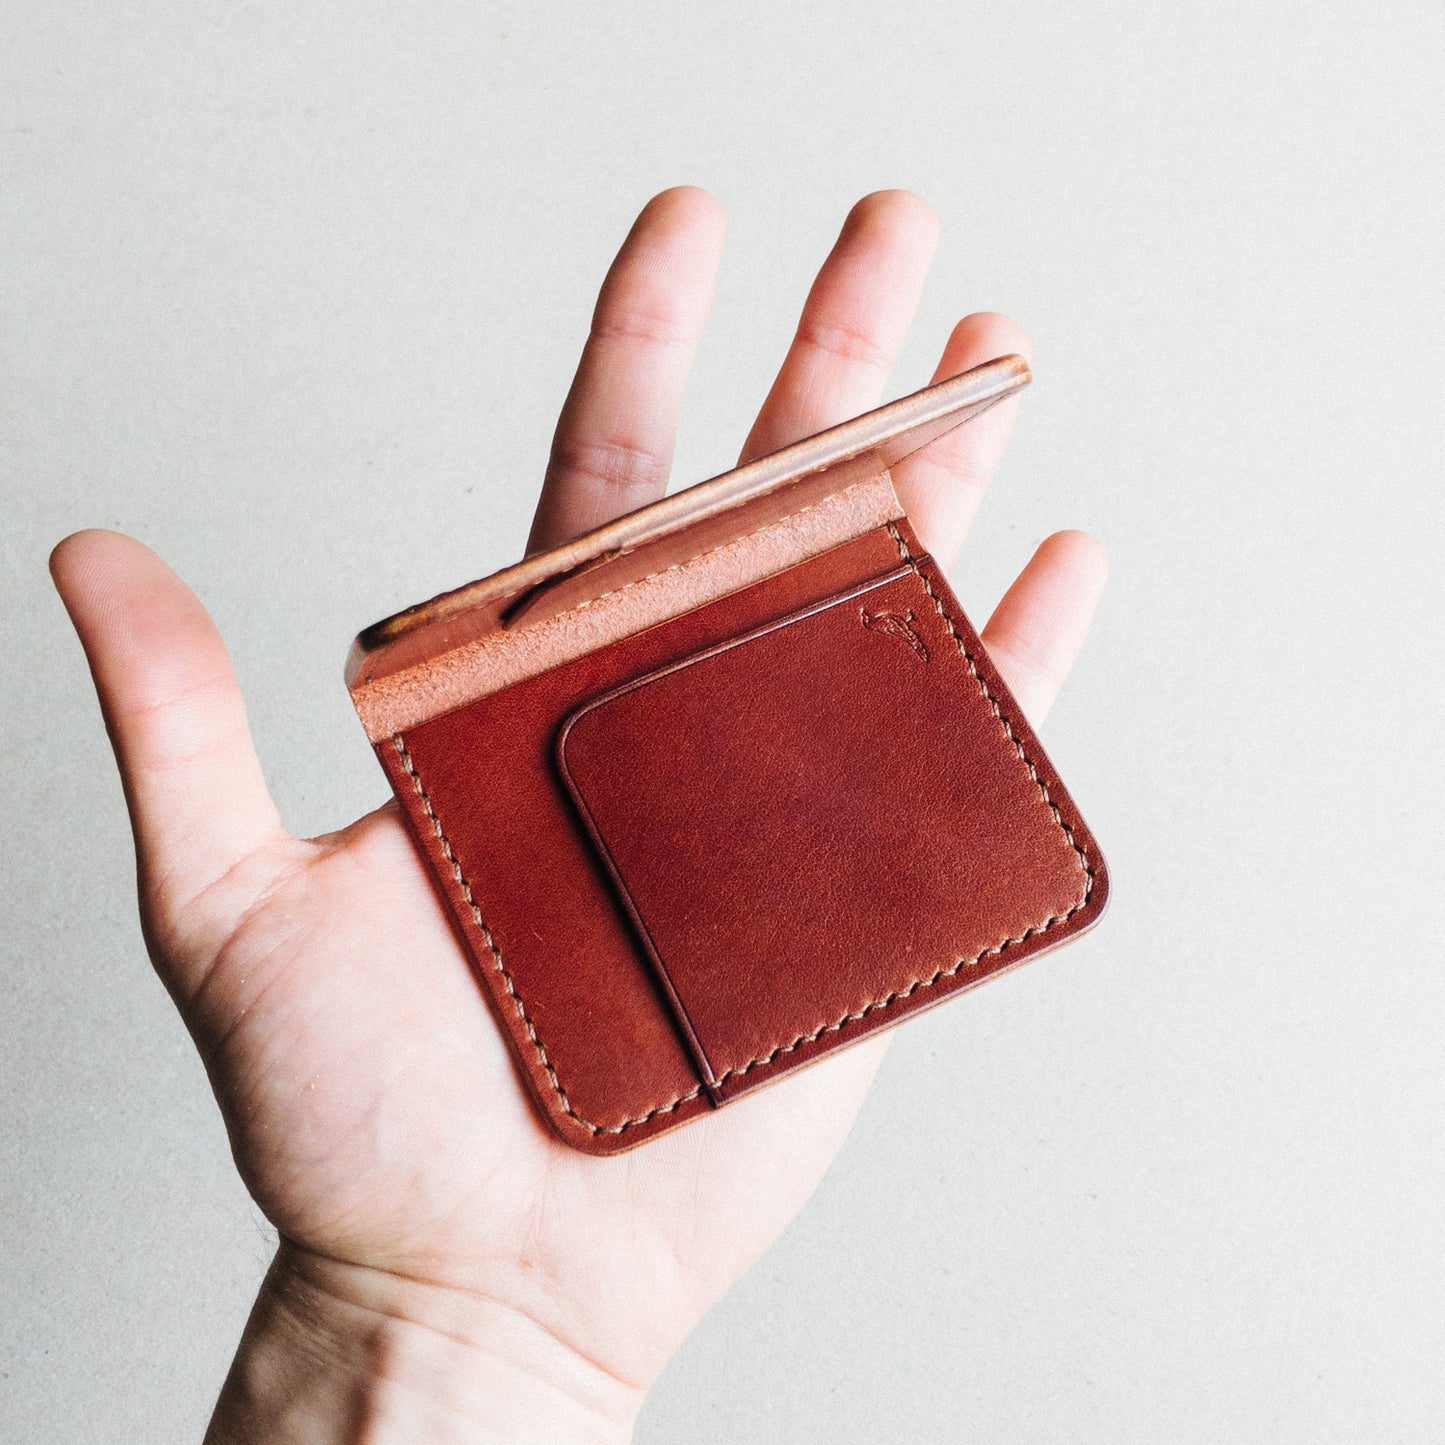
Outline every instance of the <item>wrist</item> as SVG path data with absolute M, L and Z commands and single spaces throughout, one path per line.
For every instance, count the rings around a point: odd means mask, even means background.
M 591 1445 L 616 1445 L 629 1440 L 645 1392 L 592 1362 L 523 1312 L 499 1301 L 317 1256 L 283 1243 L 263 1285 L 212 1419 L 207 1445 L 246 1441 L 354 1441 L 517 1442 L 543 1439 Z

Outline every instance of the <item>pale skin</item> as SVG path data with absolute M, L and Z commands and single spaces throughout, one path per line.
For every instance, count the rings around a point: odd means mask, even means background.
M 768 1247 L 807 1200 L 845 1138 L 887 1045 L 877 1037 L 622 1157 L 590 1159 L 560 1143 L 537 1117 L 393 803 L 326 837 L 301 841 L 287 834 L 264 782 L 227 652 L 199 601 L 156 555 L 131 538 L 95 530 L 68 537 L 53 553 L 51 569 L 91 666 L 135 831 L 142 927 L 155 965 L 195 1039 L 223 1112 L 240 1174 L 281 1239 L 210 1424 L 209 1441 L 626 1441 L 649 1386 L 688 1332 Z M 724 227 L 720 206 L 706 192 L 684 187 L 658 195 L 642 212 L 606 279 L 573 387 L 563 408 L 529 546 L 546 547 L 661 495 L 666 484 L 683 387 L 710 304 Z M 855 206 L 807 299 L 796 336 L 742 451 L 751 458 L 878 404 L 916 304 L 939 228 L 926 204 L 905 192 L 878 192 Z M 1082 532 L 1059 532 L 1041 544 L 986 624 L 984 642 L 1027 715 L 1040 722 L 1081 646 L 1105 578 L 1101 548 Z M 1007 403 L 896 468 L 896 486 L 924 542 L 946 567 L 954 561 L 1014 421 Z M 983 312 L 957 323 L 935 373 L 939 379 L 1028 344 L 1014 322 Z

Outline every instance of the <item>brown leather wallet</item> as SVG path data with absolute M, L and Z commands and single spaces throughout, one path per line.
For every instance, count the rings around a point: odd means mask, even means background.
M 1099 918 L 1108 890 L 1104 863 L 1087 828 L 899 503 L 887 468 L 1028 382 L 1026 363 L 1007 356 L 680 493 L 367 629 L 354 644 L 347 674 L 353 700 L 537 1104 L 564 1141 L 593 1154 L 626 1149 L 1080 934 Z

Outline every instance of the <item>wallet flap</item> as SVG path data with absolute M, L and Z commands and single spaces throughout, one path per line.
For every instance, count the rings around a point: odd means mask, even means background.
M 574 709 L 558 733 L 557 754 L 562 776 L 678 1018 L 706 1088 L 717 1102 L 771 1076 L 778 1061 L 846 1028 L 858 1034 L 1008 967 L 1090 923 L 1103 903 L 1102 877 L 1082 823 L 928 557 L 914 557 L 894 527 L 896 569 L 614 688 Z
M 362 720 L 373 741 L 725 594 L 857 536 L 902 513 L 887 477 L 888 467 L 1017 391 L 1030 377 L 1022 357 L 1004 356 L 667 497 L 480 580 L 386 618 L 358 635 L 347 664 L 347 682 Z

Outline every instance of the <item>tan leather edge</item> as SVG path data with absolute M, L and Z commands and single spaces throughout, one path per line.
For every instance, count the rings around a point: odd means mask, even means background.
M 1008 355 L 986 363 L 627 514 L 570 541 L 382 620 L 358 635 L 347 664 L 346 680 L 349 687 L 404 669 L 423 651 L 446 652 L 446 625 L 473 613 L 489 614 L 489 623 L 535 590 L 701 522 L 818 473 L 833 471 L 838 489 L 857 478 L 882 471 L 1027 385 L 1031 375 L 1023 357 Z M 384 656 L 394 645 L 423 631 L 442 633 L 441 643 L 417 649 L 398 666 L 387 666 Z
M 530 626 L 493 633 L 439 654 L 405 670 L 353 687 L 352 698 L 369 737 L 373 743 L 754 583 L 904 515 L 887 471 L 826 495 L 723 544 L 634 580 Z

